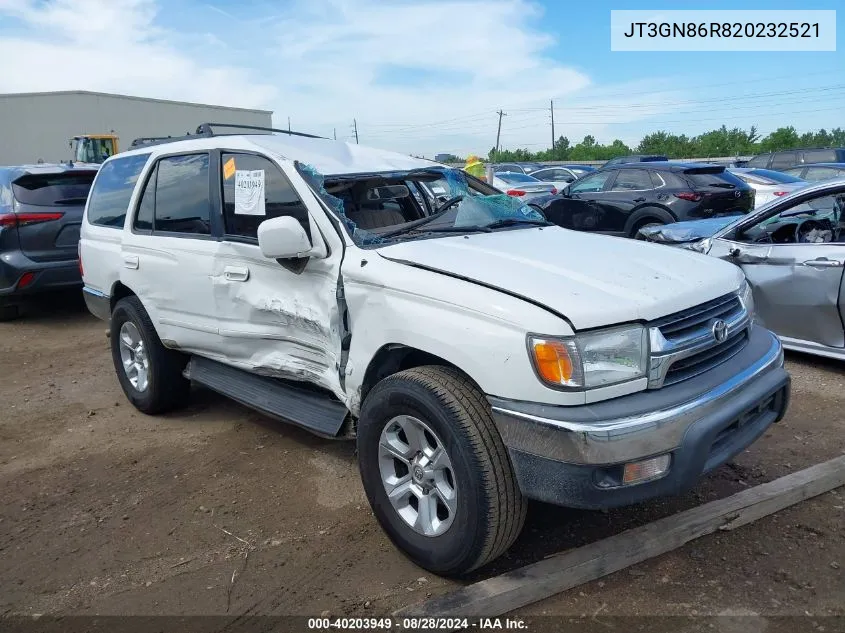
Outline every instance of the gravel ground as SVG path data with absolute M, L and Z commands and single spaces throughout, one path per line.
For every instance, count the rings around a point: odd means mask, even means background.
M 359 481 L 353 443 L 326 441 L 261 416 L 205 390 L 196 390 L 185 409 L 163 417 L 147 417 L 126 402 L 115 377 L 104 326 L 76 302 L 60 310 L 43 310 L 19 321 L 0 324 L 0 396 L 4 413 L 0 422 L 0 614 L 97 614 L 380 615 L 458 586 L 415 567 L 390 545 L 369 510 Z M 597 621 L 610 616 L 694 614 L 845 615 L 845 492 L 842 488 L 732 532 L 708 536 L 668 554 L 523 609 L 517 616 L 564 615 Z M 793 377 L 793 402 L 788 416 L 738 459 L 713 473 L 688 495 L 604 513 L 568 510 L 540 504 L 532 505 L 524 534 L 501 560 L 475 574 L 479 580 L 800 469 L 845 453 L 845 365 L 790 354 L 787 365 Z

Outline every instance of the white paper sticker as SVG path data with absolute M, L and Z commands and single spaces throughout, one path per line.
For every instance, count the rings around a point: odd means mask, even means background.
M 262 216 L 266 215 L 265 206 L 265 175 L 264 170 L 236 170 L 235 175 L 235 204 L 234 213 L 238 215 L 249 215 Z

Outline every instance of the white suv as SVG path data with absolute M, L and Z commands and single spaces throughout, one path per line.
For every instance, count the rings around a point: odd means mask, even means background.
M 186 402 L 191 381 L 325 437 L 356 439 L 363 483 L 376 517 L 394 543 L 419 565 L 440 574 L 463 574 L 499 557 L 521 532 L 528 498 L 581 508 L 608 508 L 680 491 L 748 446 L 785 413 L 790 385 L 778 339 L 753 321 L 753 297 L 738 267 L 697 254 L 645 243 L 569 231 L 546 223 L 539 213 L 459 171 L 408 156 L 294 134 L 217 135 L 201 125 L 200 134 L 119 154 L 103 163 L 88 199 L 80 246 L 86 300 L 92 313 L 110 322 L 112 354 L 119 382 L 130 401 L 143 413 L 160 413 Z

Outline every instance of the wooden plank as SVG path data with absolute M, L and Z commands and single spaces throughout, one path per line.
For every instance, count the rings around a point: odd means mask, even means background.
M 399 610 L 393 614 L 399 616 L 428 616 L 495 617 L 673 550 L 699 537 L 721 530 L 732 530 L 807 499 L 845 485 L 845 455 L 781 478 L 625 532 L 568 552 L 561 553 L 513 571 L 469 585 L 457 590 Z

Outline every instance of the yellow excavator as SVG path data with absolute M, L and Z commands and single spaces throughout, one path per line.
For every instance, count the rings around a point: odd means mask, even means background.
M 72 161 L 76 162 L 101 164 L 108 158 L 119 151 L 119 140 L 113 129 L 110 134 L 87 134 L 75 136 L 68 141 L 73 153 Z

